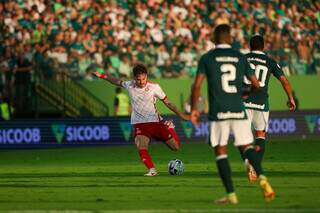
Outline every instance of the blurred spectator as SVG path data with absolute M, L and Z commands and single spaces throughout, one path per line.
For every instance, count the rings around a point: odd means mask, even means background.
M 18 114 L 22 114 L 26 113 L 30 110 L 31 104 L 31 73 L 33 69 L 32 64 L 30 61 L 28 61 L 26 57 L 20 53 L 17 60 L 17 67 L 15 70 L 14 80 L 15 94 L 15 103 L 16 113 Z
M 116 95 L 114 101 L 114 111 L 116 116 L 128 116 L 130 113 L 130 101 L 128 96 L 124 93 L 120 87 L 117 87 L 115 91 L 116 93 Z
M 159 69 L 163 69 L 164 65 L 165 65 L 165 61 L 169 59 L 170 56 L 165 45 L 163 44 L 161 44 L 159 48 L 157 50 L 157 60 L 156 64 Z
M 298 71 L 298 74 L 306 74 L 308 72 L 308 68 L 311 61 L 311 54 L 310 47 L 308 47 L 308 44 L 306 40 L 304 39 L 303 39 L 298 42 L 297 50 L 299 59 L 300 59 L 299 62 L 301 65 L 300 69 L 296 70 Z
M 204 114 L 208 113 L 208 103 L 206 98 L 201 95 L 200 95 L 197 104 L 198 102 L 197 108 L 199 112 L 203 114 L 204 112 Z M 188 99 L 184 102 L 184 112 L 189 114 L 190 112 L 191 114 L 191 94 Z
M 27 46 L 28 52 L 28 60 L 32 59 L 39 77 L 60 79 L 60 72 L 67 72 L 76 78 L 86 79 L 86 70 L 92 66 L 103 67 L 104 64 L 111 66 L 113 74 L 127 76 L 126 69 L 128 64 L 119 56 L 127 55 L 131 63 L 146 63 L 150 68 L 151 76 L 158 77 L 171 75 L 173 77 L 186 74 L 190 76 L 194 75 L 194 69 L 197 60 L 202 53 L 214 47 L 211 39 L 212 31 L 217 24 L 225 23 L 233 25 L 233 47 L 240 50 L 244 53 L 248 52 L 247 41 L 253 34 L 259 33 L 266 38 L 266 48 L 271 51 L 267 53 L 279 60 L 284 69 L 286 75 L 320 73 L 319 48 L 320 3 L 316 1 L 293 1 L 289 0 L 279 1 L 223 1 L 219 0 L 211 1 L 108 1 L 78 0 L 70 1 L 58 0 L 54 1 L 40 0 L 25 1 L 18 0 L 0 1 L 0 20 L 1 24 L 0 49 L 2 57 L 0 63 L 4 68 L 10 61 L 9 71 L 4 73 L 11 73 L 18 54 L 7 53 L 7 49 L 14 50 L 18 45 Z M 168 64 L 173 66 L 170 70 Z
M 6 120 L 4 121 L 10 120 L 11 117 L 13 112 L 14 112 L 14 108 L 11 105 L 9 100 L 1 95 L 0 96 L 0 120 Z
M 122 58 L 121 62 L 120 60 L 119 71 L 120 77 L 129 78 L 131 75 L 131 69 L 132 71 L 129 59 L 130 58 L 126 55 L 124 55 Z

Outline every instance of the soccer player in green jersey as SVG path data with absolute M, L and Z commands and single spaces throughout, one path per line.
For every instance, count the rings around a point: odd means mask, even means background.
M 235 139 L 234 144 L 241 149 L 243 153 L 258 174 L 259 182 L 264 194 L 265 200 L 270 200 L 274 199 L 275 194 L 272 188 L 262 170 L 261 165 L 257 158 L 257 154 L 253 145 L 253 137 L 250 122 L 247 117 L 242 97 L 243 79 L 245 75 L 251 82 L 254 87 L 259 88 L 259 83 L 245 56 L 236 50 L 231 49 L 230 42 L 231 44 L 230 25 L 223 24 L 216 27 L 214 33 L 216 48 L 202 55 L 198 65 L 198 69 L 192 90 L 192 95 L 191 120 L 194 125 L 198 125 L 200 113 L 196 108 L 201 86 L 205 77 L 207 78 L 209 107 L 208 119 L 210 124 L 209 131 L 209 144 L 213 147 L 216 157 L 217 168 L 227 193 L 227 196 L 217 200 L 216 203 L 228 203 L 235 204 L 239 202 L 232 182 L 230 165 L 228 161 L 227 150 L 228 139 L 231 132 L 233 133 Z
M 244 102 L 247 114 L 249 119 L 252 123 L 255 130 L 255 146 L 258 156 L 259 163 L 262 161 L 265 149 L 266 133 L 268 128 L 269 112 L 268 91 L 268 87 L 269 81 L 271 74 L 277 78 L 281 83 L 285 92 L 286 92 L 288 99 L 287 104 L 291 111 L 295 111 L 296 105 L 293 96 L 291 87 L 281 68 L 274 60 L 269 57 L 263 52 L 264 48 L 264 41 L 263 37 L 259 35 L 254 35 L 250 40 L 250 46 L 251 52 L 246 55 L 247 59 L 251 66 L 255 71 L 256 78 L 258 79 L 261 89 L 253 91 L 246 97 Z M 256 181 L 257 177 L 251 165 L 249 164 L 247 159 L 245 159 L 245 163 L 247 168 L 248 176 L 249 181 L 252 182 Z M 245 78 L 244 83 L 250 86 L 250 81 Z

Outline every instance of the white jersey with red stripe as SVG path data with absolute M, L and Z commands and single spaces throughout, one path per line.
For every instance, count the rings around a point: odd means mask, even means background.
M 126 89 L 127 89 L 131 100 L 131 106 L 132 110 L 131 117 L 131 124 L 145 123 L 154 122 L 158 122 L 162 120 L 162 118 L 158 112 L 155 105 L 157 100 L 158 99 L 162 100 L 166 98 L 166 96 L 159 84 L 150 82 L 147 82 L 146 86 L 142 88 L 137 87 L 134 80 L 130 81 L 125 81 L 120 84 Z

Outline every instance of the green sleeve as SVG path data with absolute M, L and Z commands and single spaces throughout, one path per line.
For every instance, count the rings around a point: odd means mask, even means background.
M 243 61 L 245 69 L 244 71 L 244 75 L 247 77 L 254 75 L 255 75 L 255 71 L 253 67 L 251 67 L 246 57 L 243 57 Z
M 272 73 L 275 77 L 279 79 L 281 75 L 282 77 L 284 74 L 279 64 L 274 61 L 272 61 Z

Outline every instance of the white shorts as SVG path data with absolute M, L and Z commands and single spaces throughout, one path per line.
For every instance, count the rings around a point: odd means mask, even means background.
M 253 125 L 254 129 L 259 131 L 263 131 L 263 130 L 267 132 L 268 128 L 269 112 L 270 111 L 260 111 L 252 109 L 246 109 L 246 111 L 248 118 L 251 122 Z
M 252 143 L 254 139 L 252 134 L 250 121 L 248 119 L 244 120 L 232 120 L 218 121 L 214 121 L 210 122 L 209 133 L 209 142 L 213 148 L 214 147 L 218 145 L 223 146 L 224 146 L 228 144 L 229 137 L 230 133 L 233 133 L 235 139 L 234 144 L 236 146 L 246 145 Z

